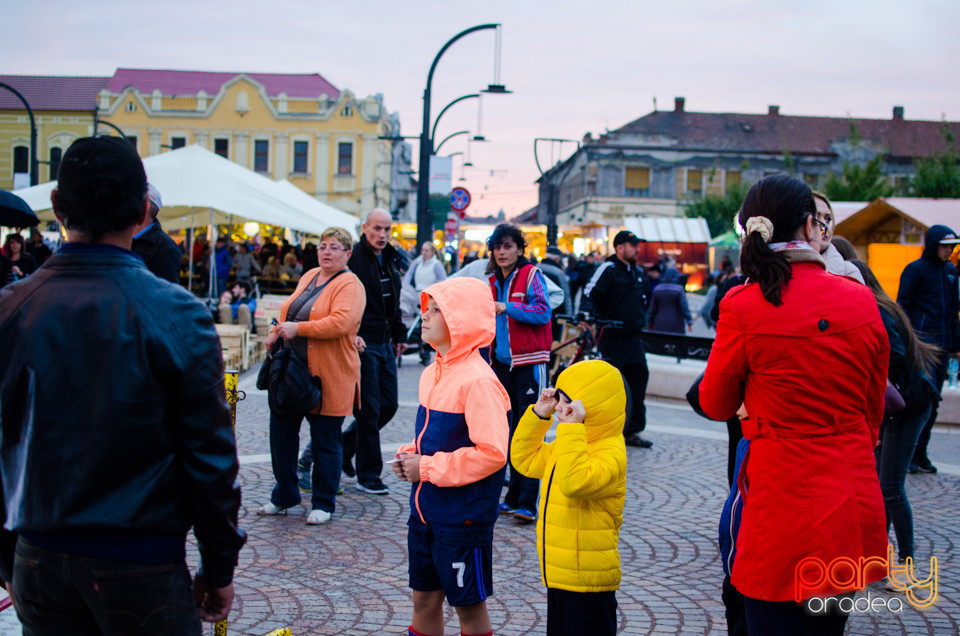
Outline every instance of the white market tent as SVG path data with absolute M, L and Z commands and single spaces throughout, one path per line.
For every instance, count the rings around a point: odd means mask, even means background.
M 164 229 L 173 230 L 210 225 L 243 223 L 249 221 L 284 227 L 317 236 L 330 226 L 341 226 L 358 239 L 356 218 L 320 202 L 287 182 L 276 182 L 196 145 L 186 147 L 146 158 L 143 163 L 149 181 L 160 190 L 164 206 L 159 216 Z M 55 181 L 15 191 L 44 220 L 54 220 L 49 194 L 56 186 Z
M 640 217 L 627 217 L 623 219 L 624 227 L 640 238 L 650 242 L 689 243 L 709 243 L 711 238 L 705 218 L 669 217 Z
M 299 210 L 316 217 L 322 218 L 327 227 L 339 227 L 348 231 L 354 240 L 358 240 L 357 227 L 360 223 L 360 219 L 350 214 L 337 209 L 314 198 L 287 180 L 278 180 L 273 182 L 279 196 Z M 311 232 L 317 235 L 321 232 Z

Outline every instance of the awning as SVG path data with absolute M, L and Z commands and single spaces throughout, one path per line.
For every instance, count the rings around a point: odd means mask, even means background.
M 627 217 L 622 220 L 625 228 L 648 242 L 689 243 L 709 243 L 711 238 L 705 218 L 669 217 Z
M 149 181 L 159 189 L 164 205 L 159 217 L 166 231 L 215 224 L 233 224 L 251 221 L 318 235 L 330 226 L 341 226 L 358 239 L 356 218 L 333 208 L 304 193 L 291 184 L 283 185 L 196 145 L 186 147 L 146 158 L 143 163 Z M 57 186 L 55 181 L 16 191 L 17 195 L 24 199 L 42 220 L 54 220 L 49 193 Z

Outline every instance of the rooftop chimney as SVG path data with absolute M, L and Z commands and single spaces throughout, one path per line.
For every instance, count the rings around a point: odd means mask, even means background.
M 777 105 L 769 105 L 768 108 L 768 115 L 775 116 L 779 115 L 779 106 Z
M 904 120 L 904 106 L 893 106 L 893 120 Z
M 680 113 L 684 112 L 685 97 L 675 97 L 675 112 Z

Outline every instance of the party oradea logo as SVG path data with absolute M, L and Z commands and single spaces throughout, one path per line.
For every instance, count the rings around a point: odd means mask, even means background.
M 813 614 L 825 614 L 837 609 L 844 613 L 858 613 L 887 611 L 902 612 L 903 604 L 899 597 L 872 596 L 868 591 L 867 597 L 833 596 L 822 596 L 822 592 L 829 590 L 833 593 L 839 589 L 841 594 L 863 589 L 868 581 L 879 579 L 885 574 L 890 587 L 905 594 L 907 600 L 915 609 L 924 609 L 932 606 L 938 598 L 938 563 L 936 557 L 931 557 L 928 577 L 924 578 L 918 576 L 913 559 L 908 557 L 903 564 L 896 562 L 893 545 L 888 545 L 886 558 L 876 557 L 861 557 L 857 560 L 847 557 L 838 557 L 828 563 L 818 557 L 806 557 L 797 564 L 795 572 L 795 601 L 803 604 Z

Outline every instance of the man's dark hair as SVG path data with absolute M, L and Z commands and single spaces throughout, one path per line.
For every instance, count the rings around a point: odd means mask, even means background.
M 526 243 L 523 233 L 520 228 L 512 224 L 506 223 L 498 224 L 487 241 L 487 247 L 491 252 L 506 240 L 512 240 L 518 247 L 521 254 L 525 251 Z
M 84 233 L 96 241 L 105 235 L 127 229 L 141 220 L 147 188 L 147 181 L 141 160 L 132 145 L 127 141 L 117 137 L 88 137 L 78 139 L 69 147 L 62 159 L 58 176 L 57 212 L 68 229 Z

